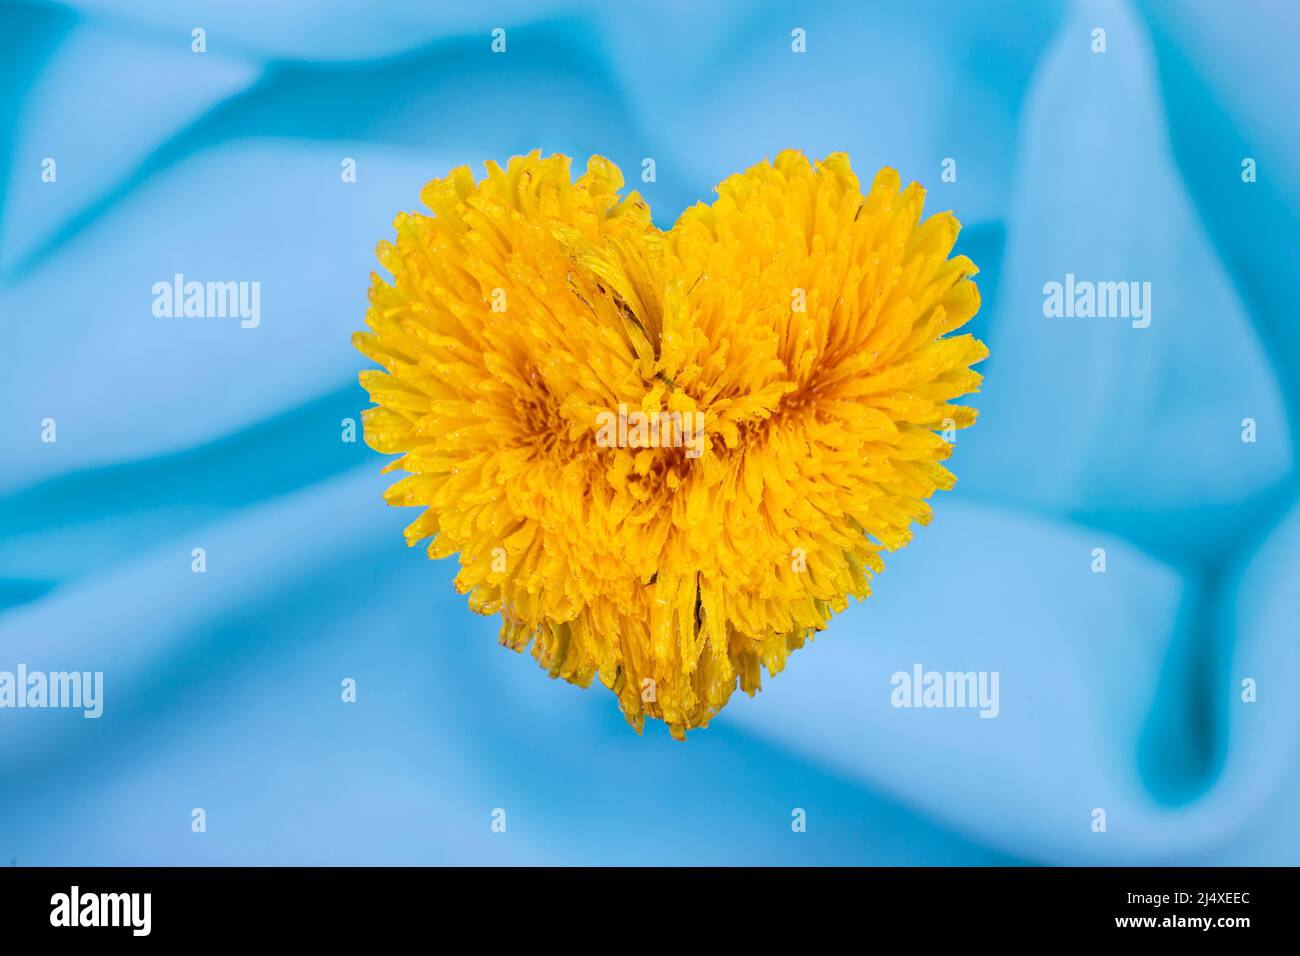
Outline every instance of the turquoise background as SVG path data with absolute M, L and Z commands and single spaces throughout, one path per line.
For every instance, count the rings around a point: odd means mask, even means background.
M 1300 863 L 1300 520 L 1293 427 L 1300 404 L 1300 157 L 1297 5 L 1287 2 L 584 3 L 128 2 L 0 2 L 0 669 L 103 670 L 107 710 L 98 722 L 67 711 L 0 711 L 0 863 L 33 864 L 359 863 L 878 864 Z M 430 177 L 534 149 L 607 155 L 636 180 L 643 156 L 656 158 L 657 182 L 636 184 L 665 228 L 725 176 L 784 149 L 847 150 L 864 180 L 883 164 L 927 185 L 929 210 L 954 209 L 985 300 L 972 328 L 991 346 L 978 425 L 960 435 L 953 464 L 960 482 L 874 587 L 752 701 L 739 695 L 709 729 L 676 744 L 657 723 L 636 737 L 605 690 L 577 691 L 495 645 L 497 623 L 472 615 L 450 586 L 455 566 L 405 548 L 399 531 L 414 515 L 382 505 L 381 456 L 339 434 L 366 403 L 349 334 L 362 326 L 374 247 Z M 262 324 L 154 318 L 151 285 L 179 271 L 194 279 L 262 282 Z M 1000 672 L 1001 715 L 890 707 L 890 674 L 913 667 Z M 1042 286 L 1070 272 L 1082 279 L 1152 282 L 1153 324 L 1043 317 Z M 358 703 L 339 702 L 342 678 L 358 680 Z M 507 29 L 507 53 L 490 52 L 492 28 Z M 207 574 L 190 573 L 194 547 L 207 550 Z M 807 53 L 791 53 L 791 29 L 806 29 Z M 357 160 L 357 183 L 340 182 L 343 158 Z M 507 833 L 489 830 L 492 809 L 507 810 Z M 192 28 L 206 29 L 207 53 L 191 52 Z M 207 833 L 190 832 L 194 807 L 207 811 Z M 1258 182 L 1242 182 L 1242 158 L 1257 160 Z M 41 182 L 43 158 L 57 159 L 57 182 Z M 957 182 L 939 181 L 944 158 L 957 160 Z M 58 443 L 41 442 L 41 420 L 53 417 Z M 1107 549 L 1107 573 L 1091 572 L 1094 548 Z M 793 808 L 807 811 L 807 833 L 791 832 Z M 1093 28 L 1107 30 L 1106 53 L 1091 52 Z M 1258 701 L 1241 701 L 1242 679 L 1257 681 Z M 1257 442 L 1242 443 L 1243 418 L 1256 420 Z

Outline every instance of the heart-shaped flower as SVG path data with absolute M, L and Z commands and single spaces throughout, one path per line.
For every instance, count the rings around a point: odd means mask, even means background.
M 381 242 L 377 257 L 393 279 L 373 275 L 366 331 L 353 337 L 357 348 L 386 369 L 360 373 L 375 406 L 364 413 L 366 441 L 409 474 L 388 489 L 387 502 L 425 509 L 405 531 L 409 545 L 427 539 L 431 558 L 459 555 L 457 586 L 477 613 L 502 615 L 501 643 L 531 653 L 550 674 L 586 686 L 596 677 L 616 694 L 628 722 L 640 731 L 646 715 L 665 719 L 675 737 L 707 724 L 736 690 L 757 691 L 763 666 L 771 674 L 853 597 L 866 598 L 872 573 L 883 570 L 880 552 L 906 545 L 912 524 L 930 520 L 929 496 L 956 480 L 944 466 L 955 430 L 973 423 L 976 411 L 950 401 L 977 389 L 985 347 L 969 335 L 951 336 L 980 306 L 971 260 L 951 253 L 960 225 L 946 212 L 921 221 L 924 190 L 884 168 L 865 196 L 843 153 L 814 164 L 789 150 L 721 183 L 717 202 L 688 209 L 668 233 L 657 229 L 637 193 L 621 197 L 622 173 L 597 156 L 575 182 L 566 156 L 518 156 L 477 183 L 464 166 L 424 187 L 421 198 L 433 214 L 399 213 L 396 243 Z

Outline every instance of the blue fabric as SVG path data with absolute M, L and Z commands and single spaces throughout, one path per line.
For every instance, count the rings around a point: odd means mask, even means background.
M 74 711 L 0 709 L 0 863 L 1300 863 L 1300 531 L 1293 424 L 1300 406 L 1300 233 L 1298 7 L 1272 2 L 883 3 L 499 3 L 68 0 L 60 4 L 0 2 L 0 390 L 0 669 L 103 670 L 106 708 L 98 721 Z M 852 607 L 752 700 L 739 695 L 710 728 L 676 744 L 658 723 L 636 737 L 604 689 L 576 690 L 496 645 L 497 622 L 472 615 L 450 584 L 455 567 L 404 547 L 399 531 L 413 515 L 382 505 L 382 457 L 339 436 L 366 403 L 349 334 L 362 325 L 375 246 L 430 177 L 536 148 L 618 161 L 665 227 L 726 175 L 792 145 L 816 157 L 843 148 L 863 179 L 885 164 L 927 185 L 930 210 L 954 209 L 985 300 L 974 330 L 991 345 L 979 423 L 957 440 L 957 488 L 935 499 L 935 521 L 889 561 L 870 601 Z M 1000 714 L 891 707 L 891 674 L 918 664 L 942 671 L 998 671 Z M 151 287 L 174 276 L 261 282 L 261 323 L 154 317 Z M 1044 317 L 1042 287 L 1064 278 L 1152 282 L 1152 323 Z M 490 52 L 492 28 L 507 29 L 507 53 Z M 656 159 L 656 182 L 639 183 L 642 157 Z M 340 702 L 342 678 L 357 680 L 357 703 Z M 791 29 L 807 30 L 807 54 L 791 52 Z M 191 573 L 191 549 L 206 550 L 207 573 Z M 1241 181 L 1242 158 L 1256 159 L 1258 182 Z M 489 829 L 494 808 L 508 811 L 506 834 Z M 356 159 L 357 182 L 340 181 L 343 158 Z M 943 159 L 957 159 L 957 182 L 940 180 Z M 807 811 L 807 833 L 791 831 L 793 808 Z M 192 808 L 206 810 L 207 832 L 191 831 Z M 193 28 L 206 30 L 206 53 L 191 52 Z M 1107 51 L 1092 52 L 1093 28 L 1106 29 Z M 41 181 L 44 158 L 57 160 L 57 181 Z

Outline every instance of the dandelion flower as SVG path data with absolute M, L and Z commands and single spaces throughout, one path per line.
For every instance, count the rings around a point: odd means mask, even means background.
M 393 279 L 373 275 L 366 331 L 354 336 L 355 347 L 383 368 L 360 373 L 375 406 L 364 412 L 365 440 L 406 474 L 385 493 L 387 503 L 424 509 L 404 533 L 409 544 L 427 541 L 430 558 L 459 557 L 458 589 L 477 613 L 501 616 L 501 643 L 530 653 L 551 675 L 584 686 L 598 680 L 615 693 L 627 721 L 640 732 L 647 715 L 665 721 L 675 737 L 708 724 L 738 687 L 750 694 L 853 597 L 865 599 L 884 552 L 906 545 L 913 525 L 930 521 L 929 496 L 954 484 L 944 432 L 972 424 L 976 411 L 951 401 L 977 389 L 985 347 L 970 335 L 952 335 L 980 306 L 970 259 L 950 256 L 960 225 L 948 212 L 921 219 L 924 191 L 883 168 L 865 195 L 843 153 L 814 163 L 789 150 L 721 183 L 716 203 L 692 207 L 665 233 L 609 160 L 594 156 L 575 181 L 566 156 L 515 156 L 504 169 L 491 162 L 481 183 L 464 166 L 424 187 L 420 198 L 431 212 L 398 214 L 395 242 L 381 242 L 377 257 Z M 703 422 L 695 443 L 599 440 L 597 423 L 615 411 L 657 422 Z

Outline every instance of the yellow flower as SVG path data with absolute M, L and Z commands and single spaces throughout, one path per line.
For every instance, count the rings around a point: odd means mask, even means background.
M 610 161 L 594 156 L 576 182 L 563 155 L 516 157 L 478 183 L 465 166 L 425 186 L 420 197 L 433 214 L 399 213 L 396 243 L 381 242 L 377 257 L 394 279 L 373 275 L 366 332 L 354 336 L 355 347 L 384 368 L 360 373 L 375 406 L 364 413 L 366 441 L 408 474 L 386 492 L 387 503 L 425 509 L 405 531 L 409 545 L 429 539 L 430 558 L 459 555 L 458 589 L 477 613 L 502 615 L 501 643 L 531 653 L 550 674 L 586 687 L 596 676 L 617 695 L 625 717 L 639 732 L 647 715 L 665 720 L 675 738 L 707 724 L 739 686 L 750 694 L 848 601 L 867 597 L 871 575 L 884 569 L 880 553 L 906 545 L 912 524 L 929 522 L 931 493 L 953 487 L 943 431 L 971 425 L 977 413 L 950 401 L 977 389 L 985 347 L 969 335 L 950 336 L 979 309 L 972 261 L 950 255 L 960 224 L 947 212 L 920 221 L 924 190 L 884 168 L 865 197 L 843 153 L 814 164 L 791 150 L 721 183 L 717 202 L 688 209 L 669 232 L 658 230 L 637 193 L 620 196 L 623 175 Z

